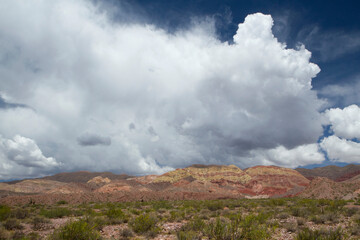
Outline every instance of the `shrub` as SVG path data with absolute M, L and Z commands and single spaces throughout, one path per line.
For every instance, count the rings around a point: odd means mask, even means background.
M 294 238 L 297 240 L 340 240 L 345 239 L 345 237 L 340 228 L 339 228 L 335 230 L 311 230 L 307 228 L 305 228 L 305 229 L 298 233 L 296 237 Z
M 86 221 L 82 220 L 78 220 L 80 221 L 70 222 L 61 228 L 57 230 L 51 235 L 49 239 L 52 240 L 97 240 L 101 239 L 100 234 L 95 230 L 94 229 L 95 226 L 89 225 Z
M 351 235 L 359 236 L 360 234 L 360 227 L 357 225 L 353 225 L 350 230 Z
M 226 219 L 221 218 L 217 218 L 216 221 L 210 221 L 207 226 L 205 230 L 206 235 L 210 238 L 208 239 L 222 240 L 231 239 L 231 236 L 230 223 L 225 220 Z
M 141 211 L 140 211 L 136 209 L 133 209 L 133 208 L 129 210 L 130 212 L 131 213 L 135 215 L 140 215 Z
M 285 222 L 287 223 L 283 223 L 282 227 L 283 225 L 283 229 L 284 228 L 289 232 L 296 232 L 298 227 L 297 223 L 295 222 Z
M 13 211 L 11 215 L 16 218 L 19 219 L 24 219 L 29 217 L 30 215 L 29 211 L 26 209 L 15 209 L 17 210 Z
M 129 239 L 130 238 L 134 236 L 134 235 L 131 229 L 127 228 L 124 228 L 120 230 L 120 235 L 123 240 Z
M 17 230 L 13 233 L 12 238 L 12 240 L 22 240 L 26 239 L 27 240 L 27 238 L 25 238 L 25 234 L 21 231 Z
M 46 225 L 49 221 L 43 217 L 36 216 L 36 217 L 32 219 L 31 223 L 32 225 L 32 229 L 38 231 L 36 230 L 40 230 L 45 229 Z
M 115 224 L 120 223 L 127 222 L 127 218 L 126 216 L 121 209 L 113 207 L 109 208 L 105 214 L 109 219 L 111 224 Z
M 284 206 L 286 202 L 284 199 L 279 198 L 277 199 L 272 199 L 268 202 L 270 206 Z
M 305 224 L 306 220 L 303 218 L 297 218 L 297 225 L 299 226 L 303 226 Z
M 158 228 L 156 227 L 157 219 L 155 215 L 151 214 L 143 214 L 135 218 L 130 222 L 130 226 L 131 226 L 134 232 L 139 233 L 144 233 L 152 231 L 158 231 Z
M 11 211 L 10 207 L 9 207 L 5 205 L 0 205 L 0 221 L 3 221 L 10 217 Z
M 305 228 L 305 229 L 299 232 L 295 238 L 297 240 L 315 240 L 320 239 L 320 234 L 318 230 L 314 230 L 314 231 L 307 228 Z
M 88 216 L 83 219 L 83 220 L 89 224 L 87 225 L 93 226 L 93 229 L 98 230 L 100 231 L 107 223 L 107 221 L 102 217 L 94 217 Z
M 329 221 L 333 223 L 337 223 L 339 218 L 338 214 L 335 212 L 331 212 L 324 215 L 324 217 L 325 221 Z
M 23 229 L 23 227 L 17 219 L 14 219 L 13 218 L 6 220 L 3 224 L 3 226 L 8 230 L 14 230 L 19 229 L 17 230 Z
M 287 213 L 283 212 L 281 214 L 280 212 L 277 216 L 277 218 L 282 219 L 286 219 L 290 217 L 291 216 Z
M 156 211 L 160 214 L 162 214 L 167 212 L 167 210 L 163 208 L 160 208 Z
M 304 217 L 309 211 L 307 209 L 298 207 L 291 207 L 290 210 L 292 216 L 297 217 Z
M 30 232 L 32 233 L 28 234 L 24 240 L 26 239 L 27 240 L 40 240 L 42 239 L 40 235 L 39 234 L 35 232 Z
M 201 238 L 197 232 L 193 231 L 178 231 L 176 235 L 178 240 L 200 240 Z
M 210 201 L 206 204 L 207 208 L 211 211 L 214 211 L 219 210 L 224 208 L 222 207 L 224 207 L 222 202 L 218 201 Z
M 170 216 L 169 221 L 173 222 L 176 221 L 180 221 L 185 217 L 185 213 L 183 212 L 177 211 L 173 210 L 175 211 L 170 211 Z
M 345 214 L 345 216 L 350 217 L 354 215 L 358 212 L 358 209 L 353 207 L 354 208 L 350 208 L 346 209 Z
M 68 202 L 64 200 L 61 200 L 56 203 L 58 205 L 63 205 L 68 204 Z
M 10 233 L 4 228 L 0 226 L 0 240 L 6 240 L 10 239 Z
M 48 218 L 61 218 L 65 216 L 70 216 L 72 214 L 71 210 L 61 207 L 57 207 L 59 208 L 56 208 L 48 210 L 43 209 L 40 211 L 40 215 L 44 216 Z
M 167 201 L 155 201 L 151 203 L 153 204 L 152 205 L 153 209 L 157 210 L 161 208 L 166 209 L 171 209 L 173 208 L 173 204 L 172 206 L 171 202 Z
M 355 223 L 360 226 L 360 214 L 355 214 L 352 218 Z
M 315 215 L 311 217 L 311 221 L 312 221 L 316 224 L 322 224 L 326 222 L 326 218 L 325 215 L 319 215 L 321 216 Z
M 200 232 L 203 230 L 206 225 L 206 224 L 203 220 L 198 217 L 195 217 L 195 218 L 191 220 L 186 224 L 181 227 L 181 231 L 183 232 L 187 232 L 191 231 Z

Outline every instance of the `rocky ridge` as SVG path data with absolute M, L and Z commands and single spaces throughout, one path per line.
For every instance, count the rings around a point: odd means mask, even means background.
M 136 177 L 106 173 L 92 173 L 88 172 L 64 173 L 39 179 L 26 180 L 9 183 L 0 183 L 0 203 L 5 202 L 10 204 L 31 202 L 48 203 L 56 203 L 56 201 L 64 199 L 69 202 L 104 201 L 164 200 L 201 199 L 246 198 L 292 197 L 296 196 L 312 198 L 356 198 L 360 192 L 360 174 L 341 182 L 336 182 L 326 178 L 315 178 L 311 181 L 296 170 L 273 166 L 257 166 L 242 170 L 234 165 L 193 165 L 186 168 L 178 169 L 159 175 L 152 175 Z

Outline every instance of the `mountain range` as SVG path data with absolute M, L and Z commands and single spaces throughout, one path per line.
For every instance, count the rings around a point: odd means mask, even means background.
M 273 166 L 256 166 L 245 169 L 241 169 L 234 165 L 203 165 L 197 164 L 184 168 L 180 168 L 161 175 L 131 176 L 123 174 L 119 175 L 109 172 L 93 172 L 83 171 L 58 174 L 41 178 L 0 183 L 0 203 L 11 204 L 20 204 L 33 203 L 52 204 L 62 200 L 71 203 L 77 203 L 101 201 L 133 201 L 198 199 L 253 198 L 294 197 L 313 198 L 342 199 L 357 199 L 360 195 L 360 165 L 348 165 L 344 167 L 330 166 L 311 169 L 298 168 L 292 169 Z

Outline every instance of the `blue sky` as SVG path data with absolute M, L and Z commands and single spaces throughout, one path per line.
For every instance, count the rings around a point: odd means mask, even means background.
M 234 164 L 242 168 L 258 165 L 275 165 L 292 168 L 303 166 L 360 163 L 360 69 L 360 18 L 356 1 L 259 1 L 173 1 L 63 0 L 24 2 L 5 0 L 0 8 L 0 180 L 41 176 L 58 172 L 79 170 L 123 172 L 130 174 L 157 174 L 196 163 L 205 164 Z

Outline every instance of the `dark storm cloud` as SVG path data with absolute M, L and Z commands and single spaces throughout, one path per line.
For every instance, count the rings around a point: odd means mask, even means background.
M 77 138 L 78 144 L 82 146 L 91 146 L 102 145 L 107 146 L 111 145 L 111 139 L 110 137 L 106 137 L 95 134 L 85 133 Z
M 1 109 L 17 108 L 28 108 L 28 106 L 24 104 L 12 103 L 10 103 L 6 101 L 5 100 L 0 94 L 0 109 L 3 108 Z
M 129 126 L 129 130 L 134 130 L 136 127 L 134 123 L 130 123 Z

